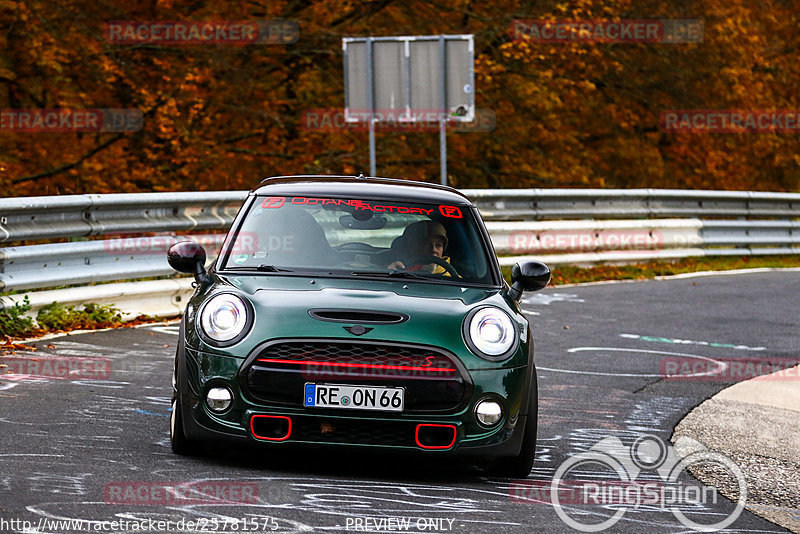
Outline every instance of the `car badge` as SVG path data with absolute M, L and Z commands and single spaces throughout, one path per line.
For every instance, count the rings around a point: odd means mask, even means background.
M 355 325 L 351 327 L 345 327 L 343 328 L 353 335 L 360 336 L 374 329 L 372 328 L 368 328 L 361 325 Z
M 320 431 L 322 435 L 333 433 L 335 432 L 336 428 L 335 426 L 326 421 L 323 421 L 320 425 Z

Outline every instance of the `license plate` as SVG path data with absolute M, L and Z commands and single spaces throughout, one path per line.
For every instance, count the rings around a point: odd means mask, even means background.
M 324 407 L 394 412 L 402 412 L 404 408 L 404 388 L 325 384 L 305 383 L 304 407 Z

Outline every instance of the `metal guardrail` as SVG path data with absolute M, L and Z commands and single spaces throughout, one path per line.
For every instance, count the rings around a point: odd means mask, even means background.
M 174 275 L 175 271 L 166 262 L 166 252 L 173 243 L 189 239 L 199 242 L 211 257 L 216 256 L 226 234 L 194 234 L 190 236 L 163 236 L 107 240 L 100 240 L 37 245 L 0 249 L 0 289 L 15 290 L 42 288 L 98 282 Z
M 247 194 L 242 191 L 145 193 L 123 194 L 96 194 L 47 197 L 25 197 L 0 199 L 0 243 L 27 240 L 52 239 L 141 232 L 161 232 L 222 229 L 230 225 Z
M 525 189 L 517 190 L 463 190 L 482 212 L 502 265 L 509 265 L 528 258 L 542 259 L 550 264 L 617 262 L 710 255 L 800 254 L 800 201 L 800 194 L 784 193 L 670 190 Z M 14 198 L 0 199 L 0 243 L 145 233 L 196 232 L 227 229 L 248 192 L 241 191 L 228 192 L 120 194 Z M 223 234 L 193 234 L 186 236 L 165 235 L 147 238 L 126 238 L 29 245 L 0 248 L 0 291 L 37 289 L 94 282 L 174 275 L 165 258 L 166 249 L 177 239 L 193 238 L 203 243 L 212 257 L 224 238 Z M 58 301 L 81 298 L 79 291 Z M 191 289 L 185 283 L 180 289 L 185 293 Z
M 691 219 L 601 220 L 522 222 L 486 222 L 502 266 L 507 266 L 529 259 L 540 259 L 549 264 L 589 264 L 601 262 L 627 262 L 702 256 L 800 254 L 800 221 L 788 220 L 705 220 Z
M 597 219 L 666 218 L 795 218 L 800 216 L 800 193 L 679 190 L 661 189 L 504 189 L 500 190 L 462 190 L 477 205 L 486 220 L 540 220 L 592 218 Z
M 46 197 L 0 198 L 0 243 L 26 240 L 63 238 L 133 232 L 157 232 L 222 229 L 229 225 L 247 194 L 247 191 L 110 194 L 98 194 Z M 514 189 L 492 190 L 468 189 L 461 191 L 476 203 L 486 221 L 501 220 L 615 219 L 662 218 L 800 218 L 800 193 L 745 192 L 642 189 L 622 190 L 600 189 Z

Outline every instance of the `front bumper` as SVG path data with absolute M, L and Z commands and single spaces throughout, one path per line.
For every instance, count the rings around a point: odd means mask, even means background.
M 528 417 L 536 417 L 536 413 L 528 414 L 530 388 L 534 366 L 474 370 L 458 369 L 466 384 L 461 401 L 443 410 L 417 409 L 399 413 L 345 410 L 332 408 L 306 408 L 302 406 L 302 387 L 297 390 L 298 403 L 268 402 L 248 390 L 245 375 L 257 355 L 255 350 L 246 360 L 183 348 L 177 360 L 177 386 L 182 409 L 184 431 L 188 439 L 200 441 L 219 440 L 236 441 L 270 447 L 305 446 L 340 447 L 365 447 L 433 453 L 502 456 L 513 456 L 519 454 Z M 492 428 L 483 427 L 475 419 L 474 408 L 477 401 L 489 397 L 503 405 L 503 418 Z M 203 401 L 207 389 L 222 386 L 229 388 L 234 394 L 234 404 L 225 412 L 219 414 L 211 411 Z M 372 385 L 366 378 L 353 378 L 350 382 Z M 382 378 L 380 385 L 403 385 L 398 382 L 392 383 Z

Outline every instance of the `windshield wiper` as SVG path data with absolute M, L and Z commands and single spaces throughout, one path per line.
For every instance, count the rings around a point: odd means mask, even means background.
M 431 280 L 431 278 L 406 271 L 394 270 L 390 270 L 386 271 L 355 271 L 350 273 L 357 276 L 381 276 L 388 277 L 407 278 L 427 280 Z
M 292 272 L 291 270 L 283 268 L 279 268 L 273 265 L 260 264 L 256 269 L 259 271 L 266 272 Z
M 247 271 L 270 272 L 294 272 L 288 269 L 280 268 L 273 265 L 268 265 L 262 264 L 258 266 L 227 267 L 227 270 L 238 271 Z

